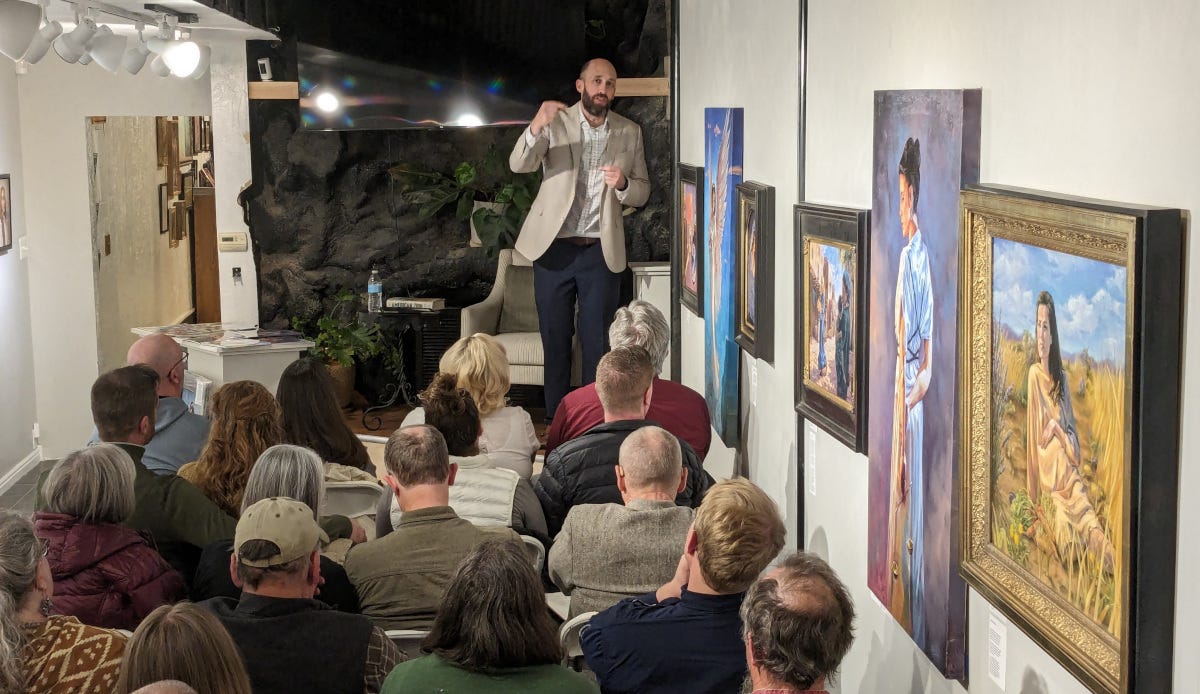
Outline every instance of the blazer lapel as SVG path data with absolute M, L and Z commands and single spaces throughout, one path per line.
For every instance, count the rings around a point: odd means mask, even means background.
M 579 121 L 581 104 L 578 101 L 575 105 L 563 111 L 564 126 L 572 157 L 572 169 L 578 169 L 582 161 L 582 151 L 581 130 Z

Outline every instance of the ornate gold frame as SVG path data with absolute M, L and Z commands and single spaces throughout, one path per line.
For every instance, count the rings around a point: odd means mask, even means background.
M 1168 552 L 1169 564 L 1153 570 L 1171 573 L 1166 589 L 1173 593 L 1174 550 L 1146 546 L 1146 498 L 1170 505 L 1169 537 L 1158 539 L 1174 545 L 1174 495 L 1161 500 L 1148 496 L 1141 479 L 1161 468 L 1172 486 L 1177 478 L 1177 411 L 1174 429 L 1166 425 L 1161 434 L 1169 438 L 1174 431 L 1173 459 L 1165 459 L 1136 441 L 1135 426 L 1146 418 L 1144 401 L 1135 412 L 1135 393 L 1148 386 L 1140 367 L 1160 351 L 1169 367 L 1172 353 L 1178 380 L 1178 341 L 1171 347 L 1170 332 L 1178 329 L 1181 297 L 1175 300 L 1175 324 L 1167 326 L 1166 344 L 1148 340 L 1140 302 L 1156 290 L 1147 288 L 1145 232 L 1149 226 L 1158 227 L 1156 214 L 1178 210 L 1151 212 L 1010 189 L 979 188 L 963 191 L 960 198 L 961 249 L 960 276 L 959 396 L 961 404 L 962 513 L 960 537 L 963 577 L 1093 691 L 1125 694 L 1163 676 L 1152 654 L 1140 655 L 1134 636 L 1148 645 L 1160 638 L 1141 636 L 1151 612 L 1162 608 L 1139 594 L 1160 589 L 1143 581 L 1146 558 Z M 1126 269 L 1125 403 L 1123 509 L 1118 538 L 1119 569 L 1114 577 L 1121 599 L 1120 638 L 1115 637 L 992 544 L 991 417 L 993 299 L 992 239 L 1001 238 L 1122 266 Z M 1164 253 L 1160 245 L 1183 247 L 1178 223 L 1173 234 L 1147 235 L 1165 242 L 1153 246 L 1153 255 Z M 1167 653 L 1157 655 L 1166 662 L 1166 682 L 1170 683 L 1170 634 L 1166 635 Z M 1169 612 L 1160 629 L 1172 630 Z M 1169 305 L 1159 318 L 1172 318 Z M 1139 676 L 1145 669 L 1152 677 Z

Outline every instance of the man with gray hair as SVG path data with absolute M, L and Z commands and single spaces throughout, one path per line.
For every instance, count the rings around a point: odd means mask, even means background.
M 386 536 L 352 548 L 343 566 L 357 591 L 361 610 L 377 625 L 387 629 L 429 629 L 432 625 L 445 588 L 459 563 L 481 543 L 494 539 L 520 541 L 520 537 L 508 527 L 479 527 L 458 516 L 449 503 L 450 489 L 457 473 L 457 464 L 451 462 L 443 435 L 434 427 L 424 424 L 399 428 L 390 436 L 385 448 L 386 483 L 397 499 L 402 515 L 394 531 Z
M 755 691 L 788 692 L 822 692 L 835 676 L 842 660 L 853 641 L 855 611 L 848 590 L 825 561 L 813 554 L 798 552 L 750 586 L 741 606 L 741 615 L 747 651 L 749 674 Z
M 657 426 L 645 426 L 634 431 L 620 445 L 619 462 L 615 467 L 618 488 L 624 503 L 588 504 L 575 506 L 570 510 L 549 554 L 548 563 L 550 577 L 564 594 L 571 596 L 570 617 L 587 612 L 604 610 L 626 597 L 646 594 L 673 577 L 694 513 L 692 508 L 675 505 L 676 495 L 686 488 L 687 471 L 683 466 L 681 447 L 674 435 Z
M 671 343 L 669 325 L 660 310 L 645 300 L 634 300 L 628 306 L 617 309 L 609 331 L 610 348 L 637 346 L 645 348 L 650 354 L 654 369 L 653 396 L 645 417 L 661 426 L 689 444 L 702 462 L 706 456 L 711 442 L 711 429 L 707 406 L 702 395 L 682 384 L 659 378 Z M 572 391 L 560 401 L 551 425 L 547 431 L 546 452 L 547 457 L 559 445 L 578 436 L 604 421 L 604 413 L 594 382 Z

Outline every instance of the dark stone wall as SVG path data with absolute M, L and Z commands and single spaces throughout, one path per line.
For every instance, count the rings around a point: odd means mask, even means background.
M 294 316 L 309 316 L 320 311 L 334 292 L 346 287 L 363 293 L 372 265 L 381 268 L 387 295 L 438 296 L 459 307 L 486 297 L 494 278 L 495 264 L 481 249 L 469 247 L 468 225 L 455 219 L 451 205 L 430 220 L 417 220 L 416 211 L 400 199 L 387 168 L 401 162 L 448 173 L 458 162 L 480 158 L 492 146 L 507 155 L 522 128 L 319 132 L 302 130 L 295 101 L 251 101 L 250 118 L 253 180 L 243 197 L 254 244 L 260 292 L 260 321 L 263 326 L 282 327 Z M 625 218 L 629 260 L 668 260 L 670 249 L 672 158 L 668 100 L 664 98 L 619 98 L 613 108 L 642 125 L 652 189 L 648 204 Z M 668 51 L 666 0 L 588 0 L 588 54 L 611 58 L 622 76 L 664 76 L 661 59 Z M 248 61 L 271 54 L 278 77 L 295 79 L 295 52 L 287 40 L 274 43 L 250 42 Z M 563 66 L 568 75 L 578 66 Z

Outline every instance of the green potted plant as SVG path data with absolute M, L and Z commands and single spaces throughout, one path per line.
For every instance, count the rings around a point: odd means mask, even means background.
M 327 314 L 314 318 L 292 317 L 292 328 L 314 341 L 313 354 L 324 361 L 328 367 L 333 380 L 339 407 L 347 407 L 353 399 L 355 376 L 355 359 L 364 360 L 375 356 L 385 349 L 378 324 L 365 326 L 360 323 L 357 316 L 358 297 L 348 289 L 343 288 L 333 295 L 334 303 Z
M 541 172 L 521 174 L 513 173 L 494 146 L 478 162 L 465 161 L 458 164 L 451 175 L 416 169 L 406 164 L 396 165 L 388 171 L 400 184 L 400 195 L 403 200 L 418 207 L 418 219 L 430 219 L 448 205 L 454 205 L 456 218 L 470 222 L 473 235 L 492 258 L 502 249 L 512 247 L 539 188 L 541 180 Z

